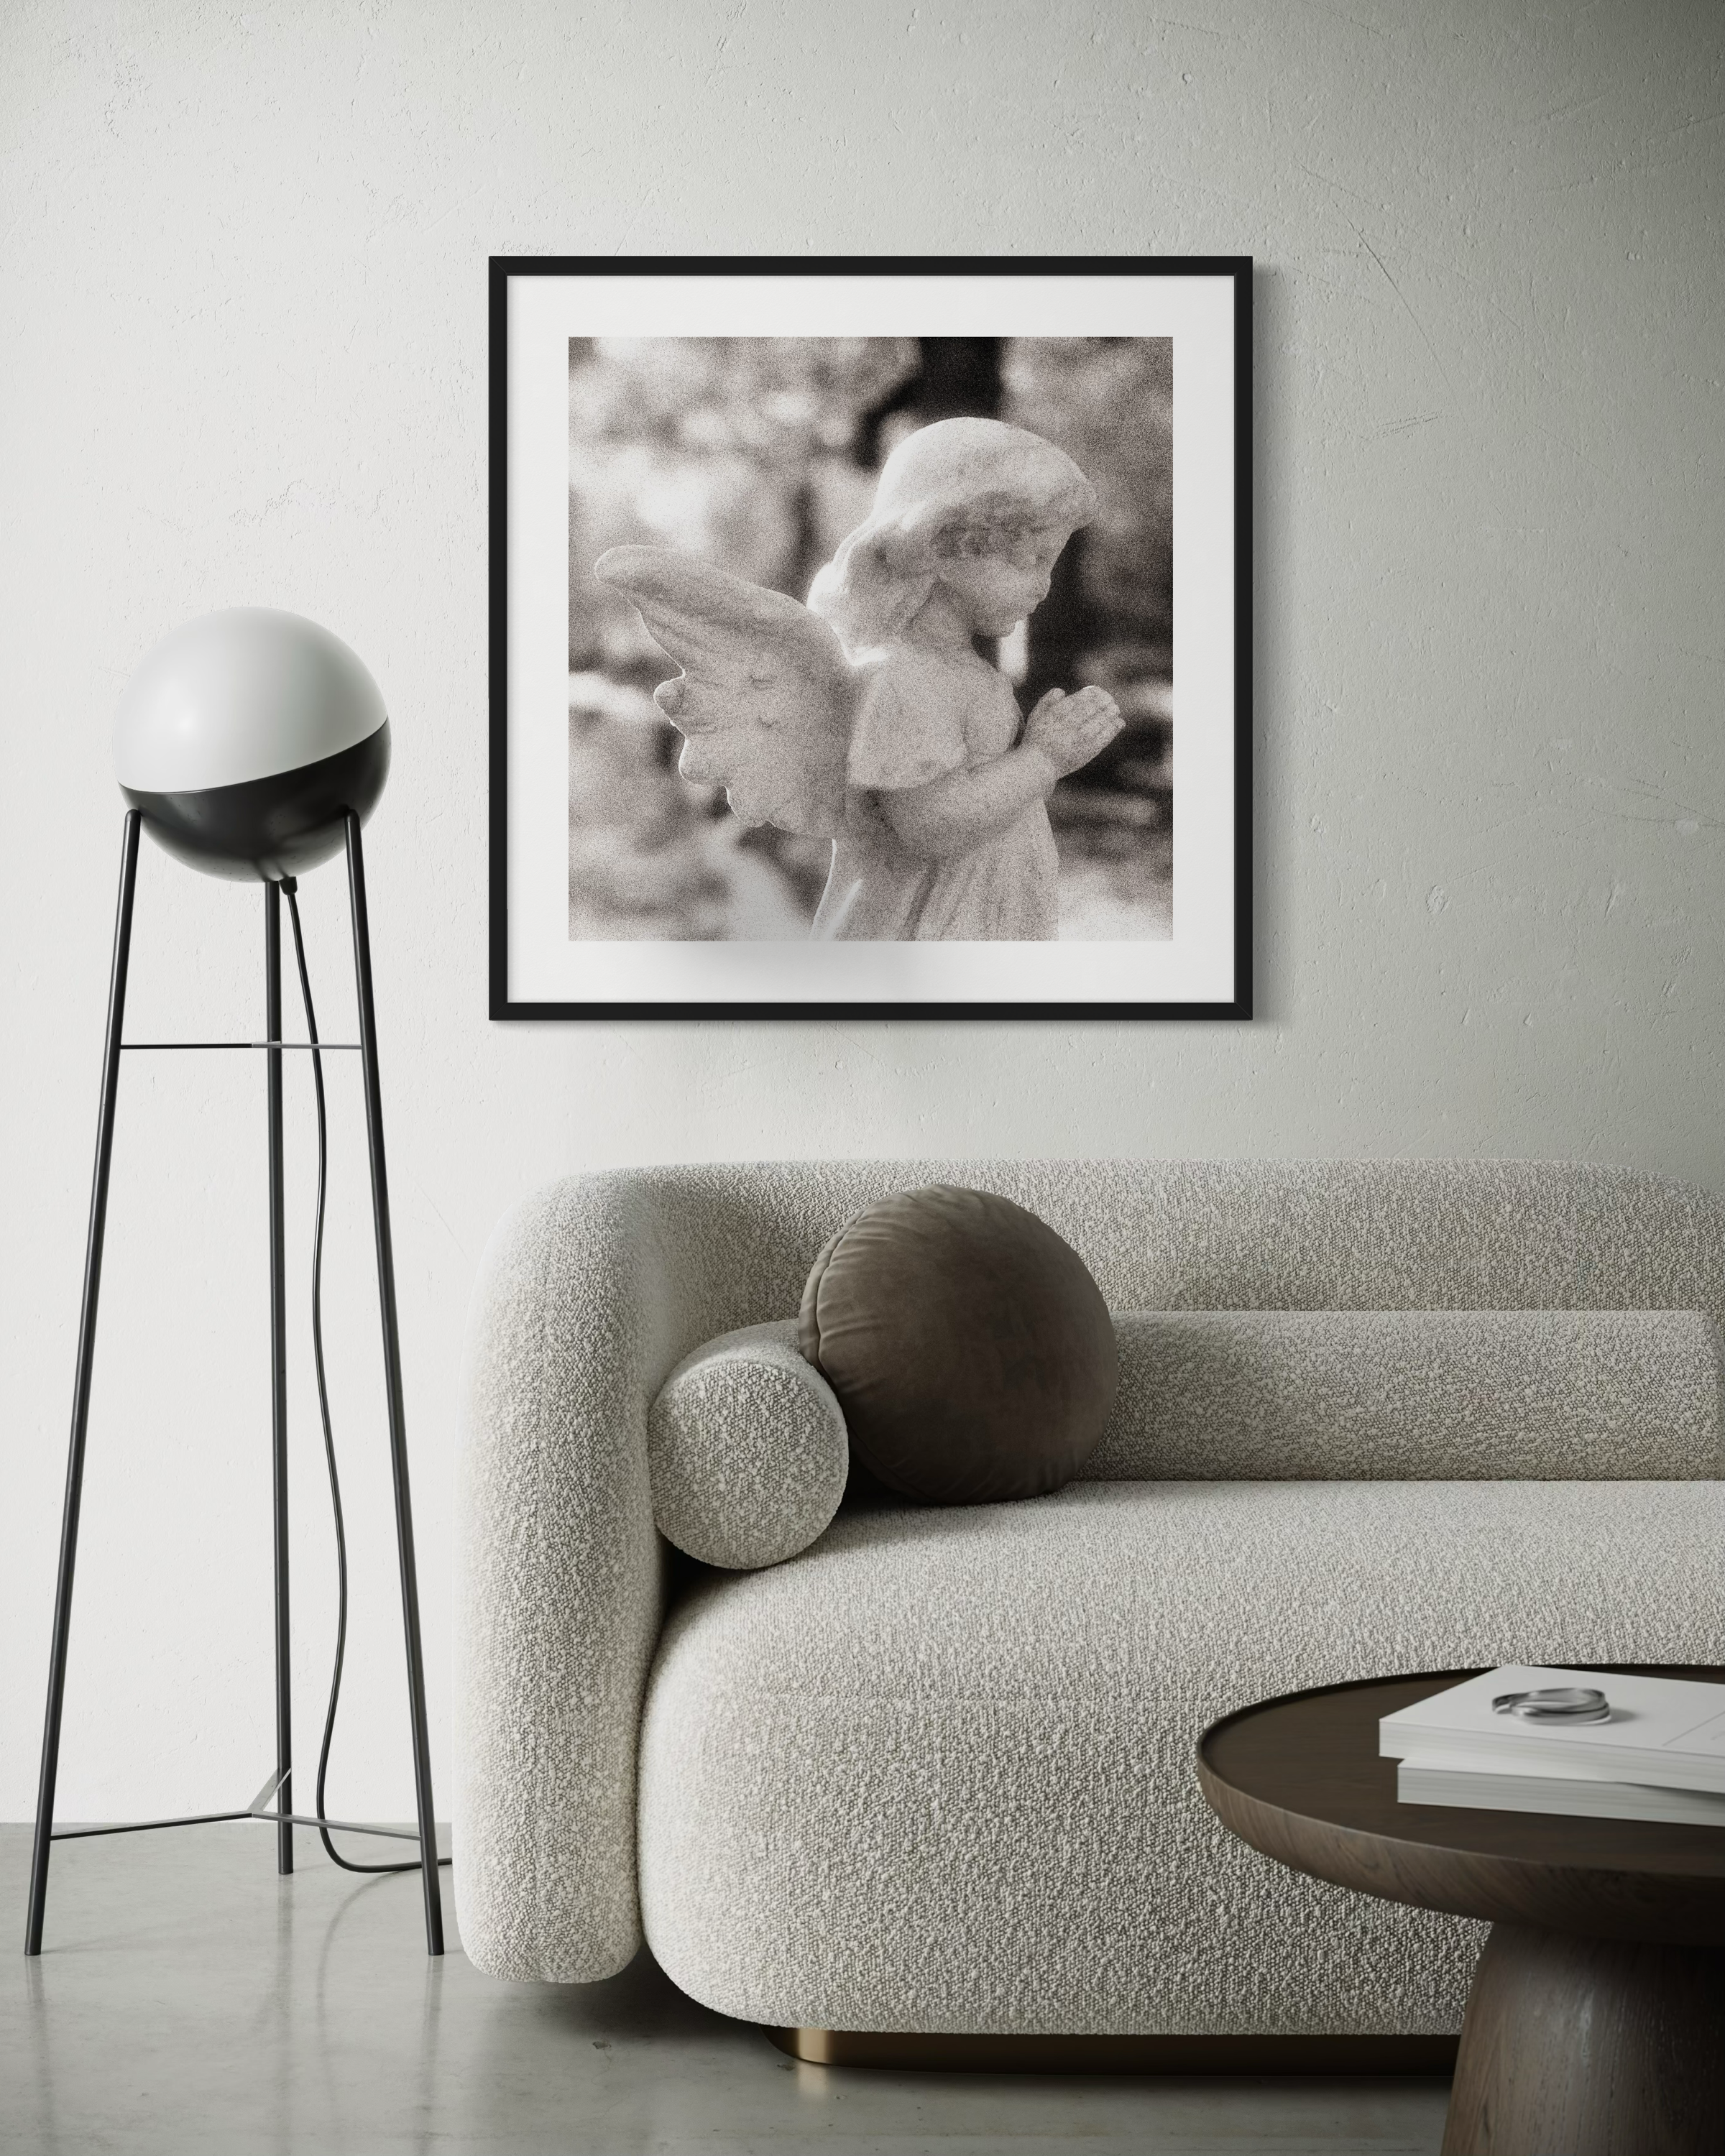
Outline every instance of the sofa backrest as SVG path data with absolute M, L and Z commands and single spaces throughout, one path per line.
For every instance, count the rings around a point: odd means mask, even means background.
M 797 1308 L 808 1270 L 827 1238 L 868 1204 L 896 1191 L 946 1181 L 1001 1192 L 1045 1218 L 1084 1257 L 1116 1312 L 1696 1312 L 1717 1327 L 1725 1312 L 1725 1201 L 1698 1187 L 1627 1169 L 1569 1163 L 988 1162 L 922 1159 L 631 1170 L 616 1180 L 649 1204 L 677 1274 L 676 1355 L 724 1331 L 787 1316 Z M 1720 1471 L 1717 1351 L 1705 1329 L 1588 1328 L 1568 1343 L 1550 1328 L 1474 1332 L 1472 1394 L 1443 1327 L 1389 1328 L 1370 1342 L 1366 1358 L 1414 1385 L 1403 1397 L 1362 1365 L 1342 1394 L 1307 1383 L 1314 1328 L 1293 1327 L 1273 1368 L 1263 1327 L 1254 1348 L 1212 1332 L 1206 1348 L 1211 1383 L 1225 1353 L 1237 1378 L 1228 1425 L 1170 1449 L 1168 1418 L 1147 1423 L 1129 1352 L 1122 1404 L 1091 1472 L 1119 1478 L 1192 1475 L 1207 1454 L 1213 1476 L 1714 1475 Z M 1517 1370 L 1543 1412 L 1513 1433 L 1504 1373 Z M 1568 1355 L 1574 1365 L 1559 1397 L 1539 1373 L 1560 1376 Z M 1441 1432 L 1457 1440 L 1445 1468 Z
M 896 1191 L 943 1181 L 1000 1192 L 1045 1217 L 1085 1258 L 1112 1308 L 1122 1310 L 1696 1310 L 1725 1321 L 1725 1200 L 1697 1186 L 1627 1169 L 1576 1164 L 1433 1161 L 1378 1163 L 1001 1162 L 917 1159 L 634 1169 L 598 1179 L 643 1198 L 658 1219 L 684 1306 L 670 1362 L 716 1332 L 793 1315 L 810 1265 L 826 1240 L 870 1202 Z

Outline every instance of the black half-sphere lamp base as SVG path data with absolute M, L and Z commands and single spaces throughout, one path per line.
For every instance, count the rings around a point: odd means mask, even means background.
M 197 870 L 230 880 L 277 881 L 283 876 L 298 877 L 341 850 L 347 812 L 366 820 L 381 795 L 390 765 L 390 732 L 387 721 L 366 737 L 333 755 L 264 778 L 188 791 L 151 792 L 122 784 L 127 803 L 140 811 L 151 835 L 172 855 Z

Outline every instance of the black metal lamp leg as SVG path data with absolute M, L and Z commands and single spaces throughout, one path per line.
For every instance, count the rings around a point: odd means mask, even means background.
M 347 849 L 390 1437 L 428 1953 L 438 1956 L 444 1951 L 441 1901 L 430 1765 L 405 1432 L 404 1410 L 377 1058 L 374 1003 L 360 819 L 350 812 L 346 818 Z
M 289 1491 L 288 1488 L 283 1079 L 281 1053 L 266 1052 L 272 1429 L 274 1587 L 278 1810 L 291 1813 L 291 1646 L 290 1611 Z M 274 880 L 264 883 L 266 1041 L 282 1040 L 280 910 L 280 887 Z M 285 1823 L 278 1827 L 278 1871 L 285 1876 L 294 1870 L 293 1827 Z
M 26 1955 L 36 1957 L 41 1952 L 77 1543 L 131 929 L 141 818 L 135 809 L 125 818 L 121 865 L 86 1254 L 55 1602 L 27 1925 Z

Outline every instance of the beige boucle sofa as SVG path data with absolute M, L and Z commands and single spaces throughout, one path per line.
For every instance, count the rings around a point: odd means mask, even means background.
M 465 1948 L 496 1976 L 580 1983 L 619 1971 L 645 1941 L 675 1983 L 715 2010 L 768 2025 L 855 2030 L 1250 2035 L 1440 2033 L 1456 2030 L 1481 1932 L 1468 1922 L 1360 1897 L 1284 1870 L 1230 1837 L 1202 1804 L 1191 1767 L 1194 1738 L 1214 1717 L 1281 1690 L 1396 1670 L 1533 1661 L 1725 1661 L 1717 1323 L 1725 1292 L 1725 1204 L 1701 1190 L 1618 1169 L 1517 1164 L 990 1163 L 926 1161 L 665 1169 L 569 1179 L 543 1190 L 503 1224 L 484 1261 L 465 1377 L 454 1878 Z M 1162 1462 L 1132 1420 L 1156 1373 L 1139 1368 L 1086 1480 L 1026 1504 L 846 1512 L 803 1553 L 763 1572 L 708 1575 L 667 1609 L 644 1438 L 647 1408 L 672 1365 L 703 1339 L 793 1314 L 813 1258 L 835 1229 L 878 1196 L 937 1180 L 999 1190 L 1041 1214 L 1082 1254 L 1117 1312 L 1698 1312 L 1615 1350 L 1609 1325 L 1543 1319 L 1648 1404 L 1630 1429 L 1546 1428 L 1531 1398 L 1526 1442 L 1484 1450 L 1470 1427 L 1493 1373 L 1440 1398 L 1406 1445 L 1363 1460 L 1348 1431 L 1234 1430 L 1214 1466 L 1199 1445 Z

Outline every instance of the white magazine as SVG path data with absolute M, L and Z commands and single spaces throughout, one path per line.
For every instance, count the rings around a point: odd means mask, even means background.
M 1514 1774 L 1500 1771 L 1500 1763 L 1437 1768 L 1404 1759 L 1398 1767 L 1398 1798 L 1402 1803 L 1572 1816 L 1725 1826 L 1725 1796 L 1703 1791 L 1603 1779 L 1566 1767 L 1563 1774 Z
M 1471 1678 L 1380 1719 L 1380 1754 L 1459 1774 L 1486 1768 L 1509 1774 L 1566 1775 L 1725 1794 L 1725 1685 L 1682 1680 L 1512 1665 Z M 1572 1686 L 1599 1689 L 1609 1701 L 1610 1719 L 1599 1722 L 1531 1722 L 1493 1711 L 1492 1701 L 1506 1693 Z

